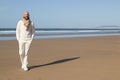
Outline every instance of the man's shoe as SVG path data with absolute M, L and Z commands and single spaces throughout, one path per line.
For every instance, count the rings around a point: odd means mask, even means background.
M 23 64 L 21 68 L 24 69 L 24 68 Z
M 25 70 L 23 71 L 28 71 L 28 68 L 26 67 L 22 68 Z

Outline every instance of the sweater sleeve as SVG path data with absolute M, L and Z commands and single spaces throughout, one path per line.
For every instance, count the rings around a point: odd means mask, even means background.
M 20 21 L 19 21 L 16 28 L 16 37 L 19 42 L 20 39 Z
M 32 24 L 32 40 L 34 38 L 35 32 L 35 27 L 33 22 Z

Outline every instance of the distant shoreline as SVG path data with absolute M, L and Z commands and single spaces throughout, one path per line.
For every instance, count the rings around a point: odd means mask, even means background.
M 120 30 L 119 28 L 35 28 L 35 30 Z M 5 30 L 3 31 L 8 30 L 16 30 L 16 28 L 0 28 L 0 31 Z

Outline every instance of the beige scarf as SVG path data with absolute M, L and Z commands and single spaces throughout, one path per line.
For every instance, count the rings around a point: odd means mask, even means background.
M 31 23 L 30 19 L 26 20 L 24 17 L 22 20 L 23 21 L 26 28 L 26 30 L 28 30 Z

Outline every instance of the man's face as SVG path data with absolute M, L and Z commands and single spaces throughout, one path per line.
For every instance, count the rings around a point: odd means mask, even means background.
M 27 12 L 25 12 L 23 16 L 27 21 L 29 18 L 29 13 Z

